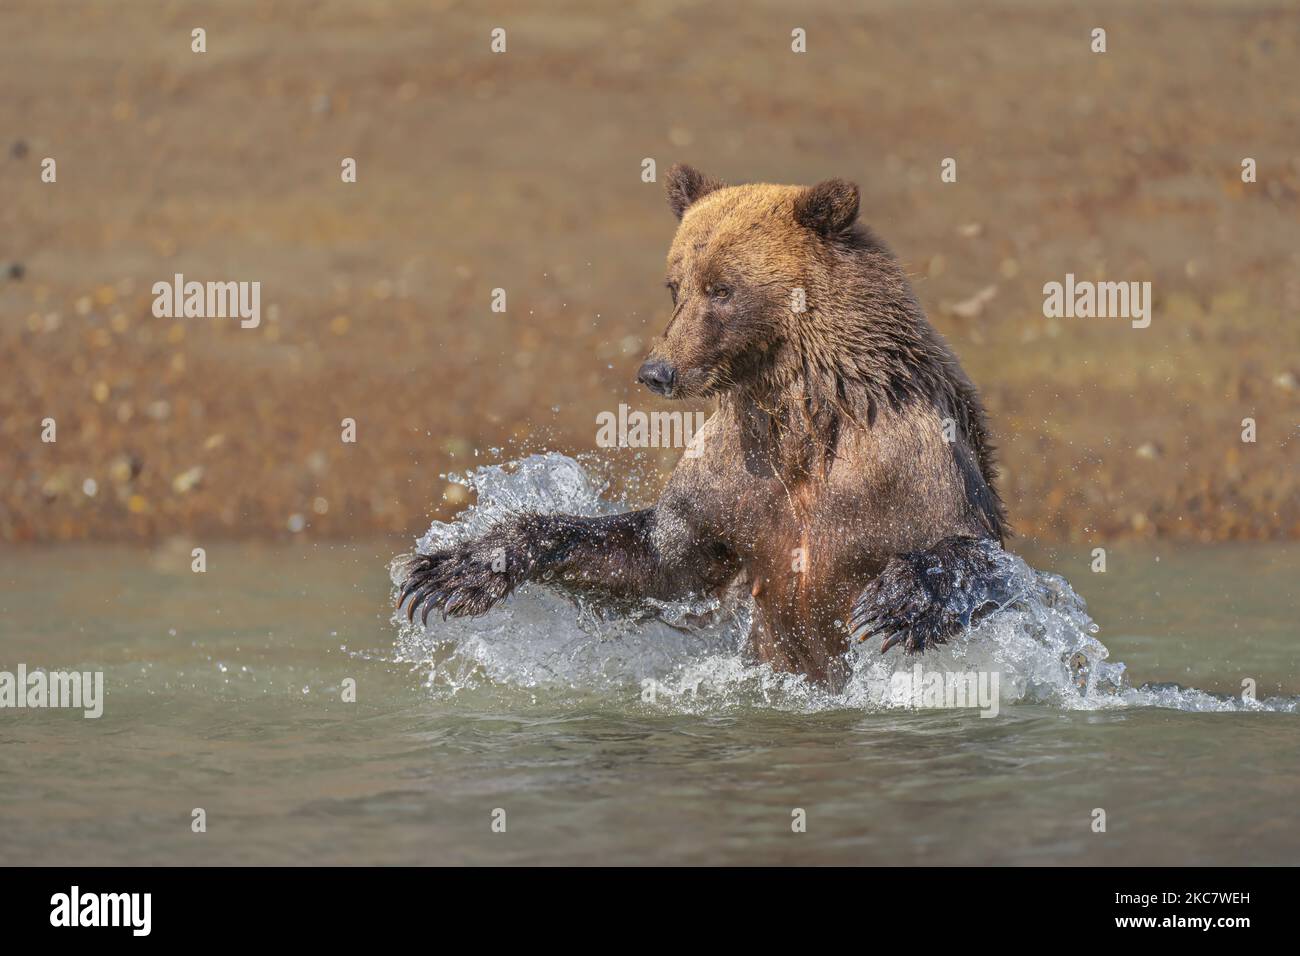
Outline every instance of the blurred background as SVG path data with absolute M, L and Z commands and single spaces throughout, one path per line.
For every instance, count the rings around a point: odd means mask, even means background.
M 1283 864 L 1300 858 L 1295 714 L 1300 704 L 1296 585 L 1300 575 L 1300 25 L 1295 3 L 1013 0 L 453 3 L 436 0 L 2 0 L 0 31 L 0 666 L 103 672 L 105 719 L 36 708 L 0 718 L 0 863 L 757 862 Z M 471 502 L 449 475 L 547 450 L 577 455 L 630 506 L 653 500 L 679 451 L 596 448 L 599 413 L 674 409 L 632 382 L 669 313 L 663 261 L 675 228 L 662 180 L 675 160 L 731 182 L 811 183 L 836 175 L 861 184 L 863 217 L 896 251 L 932 321 L 951 342 L 988 403 L 1018 553 L 1076 583 L 1092 618 L 1047 609 L 997 663 L 1011 675 L 1067 645 L 1130 668 L 1127 702 L 1080 698 L 1064 660 L 998 721 L 947 711 L 886 711 L 773 683 L 698 632 L 580 614 L 539 588 L 480 620 L 398 629 L 385 569 L 418 535 Z M 1153 284 L 1153 320 L 1045 318 L 1043 286 L 1066 277 Z M 262 320 L 154 317 L 154 283 L 260 282 Z M 644 676 L 681 688 L 665 706 L 642 703 Z M 810 831 L 791 842 L 790 807 L 813 808 Z M 510 807 L 510 840 L 488 830 L 495 807 Z M 1091 832 L 1094 807 L 1114 811 L 1109 838 Z M 211 813 L 211 834 L 191 832 L 192 808 Z M 957 182 L 940 182 L 943 159 L 957 160 Z M 1106 29 L 1107 53 L 1091 52 L 1093 29 Z M 194 28 L 206 30 L 206 53 L 190 52 Z
M 863 214 L 902 259 L 923 304 L 984 393 L 1002 455 L 1004 496 L 1021 539 L 1044 542 L 1109 538 L 1258 539 L 1300 536 L 1300 18 L 1289 4 L 1216 3 L 904 2 L 703 3 L 315 2 L 55 3 L 9 0 L 0 20 L 0 541 L 159 540 L 177 536 L 338 539 L 419 532 L 467 503 L 445 474 L 543 449 L 592 454 L 600 411 L 670 408 L 633 383 L 636 367 L 668 316 L 662 264 L 675 224 L 663 198 L 662 175 L 679 160 L 726 180 L 807 183 L 838 175 L 861 184 Z M 1152 282 L 1155 319 L 1140 331 L 1121 319 L 1045 319 L 1042 286 L 1070 272 L 1082 279 Z M 193 281 L 260 281 L 262 325 L 244 330 L 235 319 L 155 319 L 151 286 L 178 273 Z M 649 500 L 678 452 L 602 451 L 605 470 Z M 943 158 L 957 159 L 958 182 L 939 181 Z M 1107 53 L 1090 51 L 1092 28 L 1107 29 Z M 57 160 L 57 184 L 40 181 L 43 158 Z M 341 419 L 356 419 L 357 443 L 340 441 Z M 357 160 L 357 182 L 340 181 L 342 158 Z M 207 53 L 190 52 L 193 28 L 206 29 Z M 1241 182 L 1243 158 L 1257 160 L 1258 182 Z M 506 29 L 506 53 L 490 52 L 493 28 Z M 57 420 L 57 443 L 40 441 L 44 418 Z M 492 289 L 508 291 L 507 312 L 491 311 Z M 791 52 L 792 29 L 806 30 L 807 53 Z M 656 160 L 659 183 L 641 182 L 644 159 Z M 1240 441 L 1245 417 L 1257 420 L 1257 442 Z

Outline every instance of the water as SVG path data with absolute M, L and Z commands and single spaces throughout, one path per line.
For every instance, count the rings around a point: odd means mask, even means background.
M 928 670 L 998 672 L 998 715 L 983 719 L 975 709 L 916 709 L 899 697 L 892 675 L 918 661 L 858 646 L 854 680 L 835 697 L 792 678 L 742 664 L 735 651 L 749 610 L 740 602 L 650 608 L 636 620 L 608 620 L 541 589 L 526 589 L 488 617 L 415 628 L 395 623 L 385 567 L 410 542 L 383 540 L 344 545 L 208 544 L 208 572 L 190 572 L 190 541 L 147 551 L 107 545 L 0 552 L 0 665 L 104 671 L 107 696 L 102 719 L 54 710 L 0 710 L 0 864 L 321 863 L 1298 863 L 1300 844 L 1294 796 L 1300 786 L 1300 652 L 1295 633 L 1300 556 L 1292 545 L 1110 547 L 1105 575 L 1089 573 L 1092 542 L 1028 556 L 1064 575 L 1043 575 L 1008 557 L 1023 598 L 954 645 L 920 659 Z M 424 545 L 470 532 L 508 507 L 553 505 L 591 514 L 607 509 L 597 482 L 569 460 L 551 455 L 473 477 L 481 505 L 461 526 L 434 526 Z M 191 832 L 193 809 L 206 811 L 207 833 Z M 1094 808 L 1106 810 L 1106 833 L 1092 832 Z M 806 814 L 806 833 L 791 832 L 796 807 Z M 1256 701 L 1241 699 L 1243 679 L 1256 682 Z M 505 811 L 506 833 L 492 832 L 495 810 Z M 356 703 L 343 701 L 348 679 L 355 681 Z

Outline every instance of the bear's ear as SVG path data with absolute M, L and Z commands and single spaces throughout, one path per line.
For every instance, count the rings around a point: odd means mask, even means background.
M 860 197 L 857 185 L 842 179 L 834 178 L 822 182 L 803 191 L 795 201 L 794 215 L 797 222 L 827 238 L 838 235 L 853 225 L 857 217 Z
M 674 163 L 667 173 L 666 188 L 669 204 L 676 217 L 680 220 L 688 207 L 709 193 L 725 186 L 723 182 L 716 180 L 685 164 Z

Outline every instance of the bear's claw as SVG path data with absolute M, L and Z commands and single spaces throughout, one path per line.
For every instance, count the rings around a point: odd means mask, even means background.
M 878 576 L 865 589 L 854 604 L 850 618 L 850 633 L 863 642 L 874 635 L 882 637 L 881 654 L 901 644 L 906 654 L 920 653 L 947 640 L 1013 600 L 1014 594 L 998 556 L 1003 554 L 994 542 L 957 536 L 945 540 L 928 550 L 893 556 Z
M 415 554 L 407 565 L 406 576 L 396 602 L 399 611 L 405 606 L 407 618 L 413 623 L 417 612 L 426 626 L 431 612 L 441 610 L 444 620 L 449 616 L 472 616 L 484 613 L 507 596 L 514 587 L 508 574 L 493 568 L 493 551 L 482 547 L 481 543 L 470 542 L 428 554 Z

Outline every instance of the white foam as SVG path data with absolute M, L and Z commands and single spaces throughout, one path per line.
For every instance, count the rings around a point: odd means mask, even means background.
M 1084 602 L 1061 576 L 1035 571 L 1014 553 L 996 553 L 1020 598 L 954 640 L 921 656 L 905 657 L 898 648 L 882 656 L 875 640 L 851 648 L 852 675 L 843 693 L 831 693 L 794 676 L 744 662 L 741 652 L 752 609 L 742 588 L 721 601 L 649 602 L 632 616 L 611 616 L 538 585 L 524 585 L 503 605 L 476 619 L 431 617 L 426 629 L 398 614 L 397 659 L 428 668 L 429 686 L 440 693 L 487 684 L 532 688 L 571 688 L 639 700 L 639 690 L 653 679 L 655 706 L 695 712 L 750 705 L 800 710 L 857 708 L 879 710 L 914 706 L 914 701 L 899 693 L 899 680 L 921 662 L 927 673 L 997 673 L 1000 704 L 1031 702 L 1072 710 L 1155 706 L 1191 711 L 1297 710 L 1296 699 L 1244 701 L 1171 685 L 1132 687 L 1122 663 L 1111 662 Z M 447 476 L 476 492 L 478 501 L 450 523 L 434 522 L 416 548 L 426 552 L 474 537 L 508 514 L 522 510 L 598 516 L 625 509 L 601 497 L 606 487 L 571 457 L 548 452 L 501 465 L 486 465 L 465 476 Z M 395 559 L 390 572 L 396 586 L 402 562 Z

